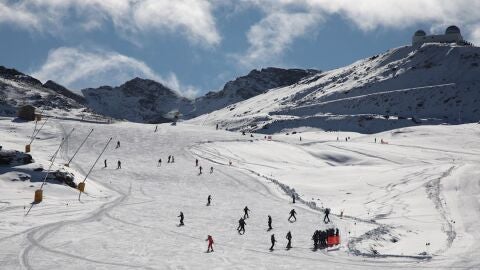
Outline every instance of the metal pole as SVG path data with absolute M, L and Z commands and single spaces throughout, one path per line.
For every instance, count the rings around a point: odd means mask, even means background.
M 72 157 L 68 162 L 69 163 L 65 164 L 68 167 L 71 162 L 81 148 L 91 134 L 94 130 L 95 129 L 91 129 L 91 131 L 89 133 L 80 145 Z
M 48 176 L 50 170 L 53 165 L 54 162 L 57 156 L 58 152 L 52 157 L 52 160 L 47 171 L 42 184 L 40 188 L 41 189 L 43 189 L 43 187 L 45 183 Z M 60 147 L 63 143 L 63 139 L 62 142 L 60 145 Z
M 76 128 L 72 128 L 72 130 L 70 132 L 66 137 L 62 138 L 62 142 L 56 151 L 53 155 L 51 159 L 49 160 L 51 161 L 53 160 L 53 156 L 56 156 L 59 151 L 63 146 L 63 144 L 64 144 L 67 139 L 68 141 L 69 136 L 72 134 L 75 129 Z
M 86 175 L 82 183 L 85 183 L 87 179 L 87 178 L 90 174 L 97 163 L 98 161 L 106 150 L 109 144 L 112 140 L 114 138 L 110 138 L 103 149 L 99 156 L 97 158 L 92 166 Z M 80 190 L 79 194 L 78 199 L 80 202 L 80 197 L 82 192 Z
M 35 138 L 39 133 L 48 120 L 48 118 L 46 118 L 44 123 L 42 125 L 37 131 L 36 134 L 34 131 L 33 137 L 32 137 L 30 142 L 29 144 L 30 146 L 33 142 Z

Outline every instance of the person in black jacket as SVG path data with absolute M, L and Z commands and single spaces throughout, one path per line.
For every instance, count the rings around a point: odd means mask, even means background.
M 291 248 L 291 244 L 292 236 L 290 231 L 289 231 L 286 236 L 286 238 L 288 241 L 286 248 L 289 249 Z
M 274 247 L 276 241 L 275 236 L 273 233 L 271 236 L 271 244 L 270 251 L 273 251 Z
M 250 209 L 246 206 L 245 205 L 244 211 L 244 215 L 243 219 L 245 219 L 249 218 L 249 213 Z
M 179 226 L 184 226 L 184 216 L 183 212 L 180 212 L 180 215 L 178 217 L 180 218 L 180 222 Z
M 292 209 L 290 212 L 290 217 L 289 215 L 288 221 L 291 221 L 291 217 L 292 219 L 293 217 L 296 222 L 296 215 L 295 217 L 296 212 L 295 209 Z
M 269 214 L 268 217 L 268 231 L 272 230 L 273 229 L 272 226 L 272 218 Z
M 211 195 L 208 195 L 207 200 L 207 206 L 210 206 L 211 202 Z

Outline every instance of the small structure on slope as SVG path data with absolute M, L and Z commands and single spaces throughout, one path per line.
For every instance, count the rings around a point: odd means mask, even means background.
M 36 118 L 35 111 L 35 107 L 34 107 L 30 105 L 25 105 L 21 107 L 20 107 L 17 114 L 19 118 L 20 118 L 27 121 L 34 121 Z

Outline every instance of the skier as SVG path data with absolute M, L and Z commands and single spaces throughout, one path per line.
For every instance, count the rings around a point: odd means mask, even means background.
M 171 156 L 169 154 L 167 163 L 170 163 L 171 161 Z
M 174 163 L 175 162 L 173 154 L 171 158 L 171 163 Z
M 247 206 L 244 208 L 244 215 L 243 219 L 245 219 L 249 218 L 249 214 L 248 214 L 250 210 Z
M 207 204 L 205 205 L 210 206 L 211 202 L 211 195 L 208 195 L 207 202 Z
M 198 167 L 199 161 L 200 160 L 196 159 L 196 164 L 195 162 L 196 165 L 194 166 Z
M 210 174 L 212 174 L 214 169 L 212 168 L 214 167 L 210 167 Z
M 218 130 L 219 126 L 220 125 L 216 124 L 216 130 Z
M 377 138 L 375 138 L 374 140 L 375 144 L 377 142 Z
M 116 148 L 120 148 L 120 141 L 117 141 Z
M 290 212 L 290 217 L 289 215 L 288 221 L 292 220 L 290 219 L 293 218 L 294 218 L 296 222 L 296 215 L 295 217 L 296 212 L 295 209 L 292 209 Z
M 117 162 L 117 169 L 121 169 L 121 162 L 119 159 Z
M 239 225 L 237 229 L 237 230 L 239 233 L 240 234 L 244 234 L 245 232 L 245 227 L 246 223 L 244 219 L 242 218 L 241 217 L 239 221 Z
M 158 163 L 157 167 L 160 167 L 162 162 L 162 161 L 161 157 L 158 161 Z
M 294 205 L 295 203 L 295 194 L 292 194 L 292 199 Z
M 210 235 L 208 235 L 206 241 L 208 241 L 208 244 L 207 253 L 209 252 L 213 252 L 214 250 L 213 251 L 213 246 L 214 242 L 212 236 Z
M 289 231 L 286 236 L 286 238 L 288 241 L 286 248 L 289 249 L 291 248 L 291 244 L 292 236 L 290 231 Z
M 156 133 L 158 129 L 158 125 L 156 125 L 154 133 L 155 131 Z
M 324 222 L 326 223 L 330 222 L 329 216 L 330 212 L 330 208 L 326 208 L 324 211 L 325 216 L 324 217 Z M 328 222 L 326 221 L 327 219 L 328 221 Z
M 318 249 L 319 239 L 319 232 L 320 231 L 316 230 L 313 235 L 312 238 L 312 239 L 314 242 L 314 250 Z
M 200 166 L 199 169 L 199 175 L 203 174 L 202 173 L 202 166 Z
M 104 162 L 104 168 L 107 168 L 107 159 L 105 159 Z
M 271 237 L 271 244 L 270 251 L 274 251 L 273 250 L 276 240 L 274 234 L 272 234 Z
M 184 226 L 184 216 L 183 212 L 180 212 L 180 215 L 178 217 L 180 218 L 180 222 L 179 226 Z
M 299 140 L 302 141 L 302 137 L 300 136 Z
M 268 231 L 272 230 L 273 229 L 272 226 L 272 218 L 269 214 L 268 217 Z
M 232 161 L 230 159 L 229 164 L 229 166 L 232 166 Z

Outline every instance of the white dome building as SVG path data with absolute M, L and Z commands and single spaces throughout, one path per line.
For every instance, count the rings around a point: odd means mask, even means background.
M 460 29 L 456 26 L 453 25 L 448 27 L 443 35 L 426 35 L 426 31 L 420 30 L 416 31 L 412 39 L 412 45 L 415 46 L 419 46 L 425 43 L 457 43 L 464 42 Z

